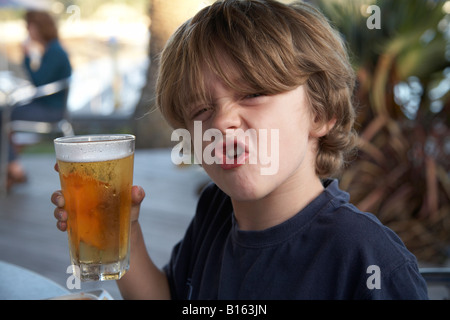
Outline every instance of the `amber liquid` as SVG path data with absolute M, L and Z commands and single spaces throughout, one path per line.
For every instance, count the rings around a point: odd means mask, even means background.
M 106 274 L 92 275 L 85 275 L 86 280 L 96 280 L 119 279 L 127 270 L 114 270 L 114 268 L 123 269 L 123 263 L 128 270 L 130 220 L 131 198 L 131 191 L 133 172 L 133 163 L 134 155 L 122 159 L 97 162 L 65 162 L 58 160 L 61 184 L 65 200 L 65 209 L 68 214 L 68 229 L 69 246 L 72 262 L 81 268 L 81 273 L 97 272 Z M 106 271 L 97 266 L 118 264 L 118 266 Z

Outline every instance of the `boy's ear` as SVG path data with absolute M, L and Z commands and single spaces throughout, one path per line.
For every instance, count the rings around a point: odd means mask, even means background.
M 325 123 L 320 120 L 316 117 L 315 117 L 313 122 L 312 124 L 311 131 L 310 133 L 311 137 L 318 138 L 324 136 L 333 128 L 336 123 L 337 120 L 334 116 L 332 119 Z

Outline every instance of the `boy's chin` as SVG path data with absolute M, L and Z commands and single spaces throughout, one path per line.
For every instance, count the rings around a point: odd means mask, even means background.
M 261 175 L 259 172 L 259 167 L 247 164 L 243 166 L 232 170 L 223 170 L 217 167 L 212 168 L 210 167 L 205 168 L 208 174 L 220 189 L 228 195 L 233 201 L 255 201 L 263 198 L 269 194 L 274 177 Z
M 219 186 L 233 201 L 239 201 L 243 202 L 252 201 L 256 201 L 261 199 L 265 197 L 269 192 L 262 186 L 247 184 L 243 186 L 231 185 L 224 185 L 223 187 Z

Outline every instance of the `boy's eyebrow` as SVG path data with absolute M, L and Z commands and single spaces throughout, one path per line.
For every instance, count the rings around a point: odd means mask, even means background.
M 187 96 L 183 103 L 187 107 L 185 108 L 190 109 L 194 107 L 199 104 L 205 103 L 206 97 L 206 95 L 202 95 L 202 94 L 197 93 L 195 94 L 191 94 Z

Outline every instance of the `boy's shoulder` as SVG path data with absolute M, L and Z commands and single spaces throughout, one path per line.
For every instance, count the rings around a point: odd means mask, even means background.
M 322 237 L 334 245 L 336 250 L 343 253 L 348 252 L 353 248 L 354 254 L 369 260 L 376 259 L 378 264 L 384 264 L 394 269 L 396 265 L 398 266 L 407 263 L 417 264 L 415 256 L 409 251 L 399 236 L 390 228 L 382 223 L 375 214 L 359 210 L 357 207 L 348 201 L 348 194 L 338 188 L 336 183 L 325 190 L 329 195 L 330 200 L 328 208 L 317 214 L 314 225 L 316 234 L 322 233 Z
M 328 200 L 327 204 L 317 213 L 318 225 L 329 226 L 330 231 L 341 235 L 353 241 L 359 238 L 369 239 L 372 236 L 381 237 L 386 236 L 396 241 L 401 241 L 399 237 L 379 220 L 375 214 L 362 211 L 349 201 L 350 197 L 348 193 L 340 189 L 336 180 L 327 185 L 324 192 Z
M 340 189 L 337 180 L 326 181 L 326 186 L 324 191 L 324 195 L 326 198 L 327 205 L 322 207 L 317 216 L 323 224 L 331 223 L 335 232 L 347 232 L 349 229 L 353 231 L 348 237 L 363 235 L 368 236 L 367 232 L 379 234 L 387 234 L 390 236 L 395 235 L 395 240 L 400 240 L 396 235 L 379 220 L 375 214 L 362 211 L 350 202 L 350 197 L 348 193 Z

